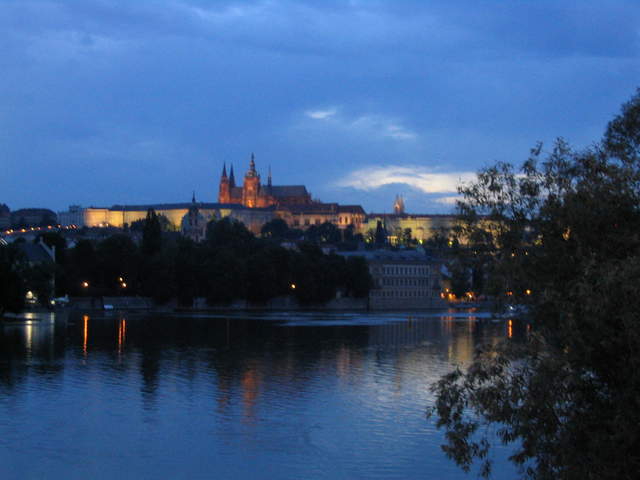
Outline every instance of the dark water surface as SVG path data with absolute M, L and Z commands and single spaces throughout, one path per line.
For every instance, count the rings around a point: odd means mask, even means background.
M 476 472 L 466 475 L 445 458 L 440 449 L 443 436 L 425 416 L 425 409 L 434 402 L 428 386 L 455 364 L 468 363 L 477 344 L 496 341 L 511 333 L 509 325 L 478 322 L 478 314 L 444 312 L 435 314 L 283 314 L 212 316 L 73 315 L 68 318 L 44 315 L 38 320 L 0 325 L 0 479 L 172 478 L 343 479 L 476 479 Z M 507 449 L 496 451 L 495 478 L 513 478 L 514 470 L 506 464 Z

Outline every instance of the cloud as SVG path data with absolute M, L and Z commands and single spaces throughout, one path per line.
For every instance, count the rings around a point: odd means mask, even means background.
M 306 116 L 312 119 L 319 120 L 324 120 L 334 116 L 337 111 L 334 107 L 330 109 L 320 110 L 312 110 L 305 112 Z
M 378 114 L 369 114 L 353 115 L 339 114 L 338 108 L 334 107 L 309 110 L 305 112 L 305 116 L 310 120 L 330 121 L 330 126 L 338 130 L 368 137 L 385 137 L 400 141 L 415 140 L 418 136 L 416 133 L 405 127 L 399 119 L 389 116 Z
M 424 167 L 414 166 L 375 166 L 359 169 L 352 172 L 346 178 L 335 185 L 341 187 L 350 187 L 359 190 L 371 191 L 392 184 L 406 184 L 425 193 L 452 193 L 457 191 L 457 186 L 462 182 L 466 182 L 475 179 L 475 172 L 452 172 L 446 173 L 434 172 Z
M 446 196 L 444 197 L 440 197 L 435 199 L 434 201 L 440 204 L 447 205 L 455 205 L 458 200 L 461 200 L 462 197 L 458 196 Z

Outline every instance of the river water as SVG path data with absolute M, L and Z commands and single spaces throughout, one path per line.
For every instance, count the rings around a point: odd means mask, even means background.
M 440 452 L 443 435 L 425 415 L 426 408 L 434 403 L 428 386 L 456 365 L 470 362 L 475 346 L 513 334 L 510 324 L 477 321 L 483 314 L 444 312 L 425 314 L 337 314 L 317 313 L 205 315 L 73 314 L 67 317 L 44 314 L 34 319 L 0 325 L 0 479 L 200 478 L 261 479 L 469 479 L 477 477 L 477 470 L 466 475 Z M 498 448 L 495 453 L 494 479 L 513 478 L 516 472 L 505 462 L 510 450 Z

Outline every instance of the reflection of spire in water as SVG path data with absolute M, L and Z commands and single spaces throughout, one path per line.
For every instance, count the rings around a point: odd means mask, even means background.
M 241 381 L 243 392 L 243 396 L 244 414 L 246 419 L 255 420 L 255 406 L 257 403 L 258 393 L 260 382 L 260 377 L 255 367 L 256 366 L 251 366 L 244 374 Z

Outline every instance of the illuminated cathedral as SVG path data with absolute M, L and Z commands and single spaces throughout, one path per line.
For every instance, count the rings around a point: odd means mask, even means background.
M 226 166 L 224 164 L 219 185 L 218 204 L 235 204 L 242 205 L 248 208 L 261 208 L 274 206 L 309 205 L 313 203 L 311 196 L 303 185 L 280 186 L 273 186 L 270 168 L 266 185 L 261 184 L 261 178 L 255 168 L 255 157 L 252 153 L 248 171 L 244 177 L 243 186 L 236 186 L 233 166 L 230 167 L 229 175 L 227 176 Z

